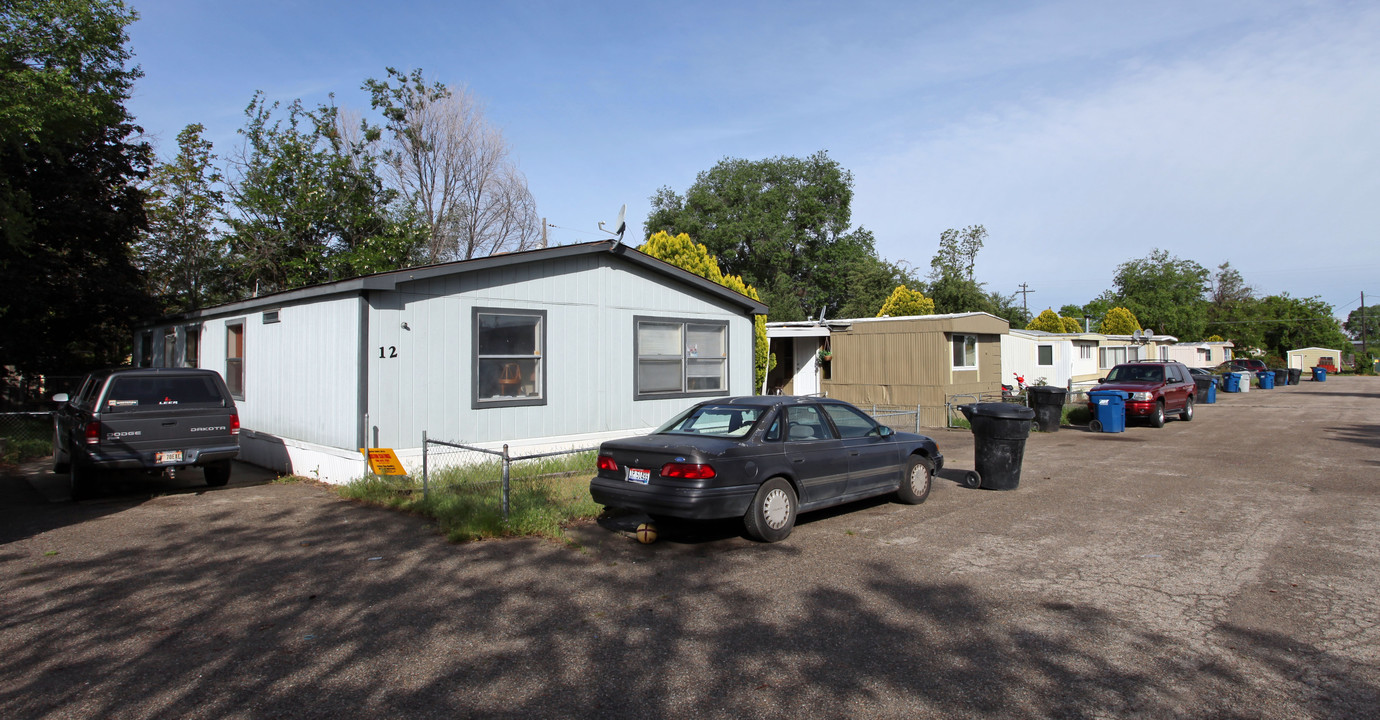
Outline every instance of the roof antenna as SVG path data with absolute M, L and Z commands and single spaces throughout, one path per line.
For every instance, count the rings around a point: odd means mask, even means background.
M 822 305 L 818 318 L 818 323 L 823 323 L 825 319 L 825 311 L 827 306 Z
M 605 227 L 604 221 L 599 221 L 598 226 L 600 230 L 615 236 L 618 244 L 622 244 L 622 240 L 626 229 L 625 217 L 626 211 L 626 204 L 623 204 L 620 208 L 617 218 L 614 224 L 615 229 L 611 230 Z

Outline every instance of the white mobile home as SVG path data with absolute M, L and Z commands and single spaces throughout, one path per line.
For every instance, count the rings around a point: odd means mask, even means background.
M 259 297 L 153 322 L 136 336 L 136 356 L 145 365 L 194 365 L 221 371 L 236 397 L 242 425 L 241 459 L 275 469 L 342 483 L 365 473 L 360 447 L 394 447 L 405 462 L 418 462 L 422 437 L 493 448 L 509 443 L 515 451 L 589 446 L 607 438 L 648 431 L 700 398 L 753 393 L 753 316 L 767 310 L 758 302 L 616 242 L 608 241 L 530 251 L 390 272 Z

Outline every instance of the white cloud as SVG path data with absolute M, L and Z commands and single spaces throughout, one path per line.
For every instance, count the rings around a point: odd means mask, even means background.
M 1372 234 L 1380 221 L 1379 137 L 1373 125 L 1380 112 L 1380 53 L 1373 41 L 1380 29 L 1380 14 L 1364 11 L 1259 29 L 1214 51 L 1161 57 L 1126 57 L 1114 79 L 1099 87 L 989 108 L 983 113 L 909 138 L 894 152 L 854 168 L 858 181 L 857 219 L 878 232 L 883 255 L 926 265 L 941 229 L 975 223 L 985 223 L 992 237 L 979 260 L 979 277 L 1005 293 L 1020 282 L 1043 283 L 1040 305 L 1084 301 L 1109 286 L 1116 264 L 1161 247 L 1210 267 L 1229 259 L 1252 280 L 1251 269 L 1281 278 L 1259 283 L 1266 291 L 1321 295 L 1336 279 L 1335 271 L 1309 275 L 1310 255 L 1325 237 L 1327 249 L 1358 254 L 1360 262 L 1378 262 Z

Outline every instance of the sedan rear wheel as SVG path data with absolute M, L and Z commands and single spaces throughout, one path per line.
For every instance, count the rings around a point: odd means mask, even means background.
M 222 460 L 205 466 L 203 470 L 205 479 L 208 486 L 213 487 L 219 487 L 227 485 L 231 476 L 232 466 L 230 460 Z
M 754 539 L 765 542 L 777 542 L 785 539 L 792 531 L 797 511 L 797 497 L 791 485 L 783 478 L 772 478 L 764 483 L 758 490 L 744 519 L 746 531 Z
M 903 481 L 897 492 L 899 498 L 903 503 L 912 504 L 919 504 L 925 501 L 931 488 L 933 472 L 933 463 L 926 458 L 919 456 L 912 456 L 909 461 Z

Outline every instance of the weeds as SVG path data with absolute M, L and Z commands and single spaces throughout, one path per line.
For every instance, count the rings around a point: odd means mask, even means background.
M 450 540 L 458 542 L 493 537 L 532 536 L 564 540 L 564 527 L 573 521 L 597 516 L 603 508 L 592 500 L 588 490 L 589 478 L 594 474 L 595 452 L 512 463 L 510 474 L 510 509 L 508 521 L 504 522 L 502 509 L 501 461 L 446 468 L 429 474 L 429 497 L 424 496 L 421 478 L 410 476 L 368 476 L 339 487 L 336 491 L 343 497 L 417 514 L 434 520 Z

